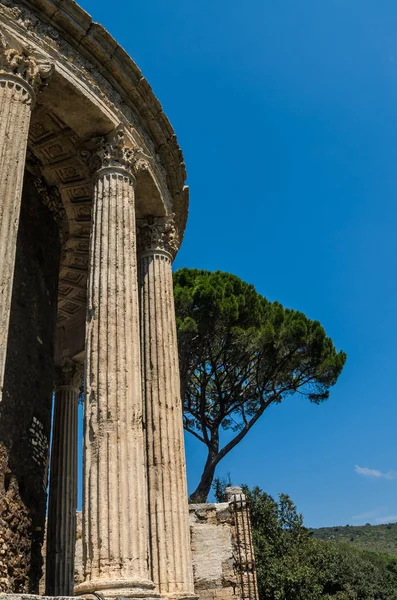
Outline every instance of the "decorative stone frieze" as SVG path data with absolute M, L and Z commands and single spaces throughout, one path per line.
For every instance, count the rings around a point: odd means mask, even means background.
M 50 211 L 55 221 L 60 229 L 60 235 L 67 222 L 67 217 L 65 209 L 63 205 L 62 199 L 56 187 L 48 188 L 41 178 L 36 178 L 34 181 L 34 185 L 43 203 Z
M 138 251 L 141 257 L 145 255 L 160 253 L 167 254 L 172 261 L 179 248 L 180 242 L 178 234 L 175 226 L 174 215 L 164 217 L 150 217 L 143 219 L 137 219 L 138 239 Z
M 78 402 L 79 392 L 82 381 L 83 369 L 81 365 L 69 360 L 65 360 L 62 365 L 56 367 L 55 396 L 51 459 L 49 505 L 47 529 L 46 592 L 51 596 L 72 596 L 74 587 L 74 564 L 76 529 L 77 488 L 78 418 Z
M 29 4 L 29 8 L 19 0 L 3 0 L 0 4 L 0 21 L 12 24 L 32 43 L 38 44 L 68 71 L 70 77 L 77 83 L 82 82 L 85 88 L 97 97 L 115 114 L 119 120 L 129 124 L 129 131 L 137 146 L 144 148 L 145 153 L 155 158 L 153 166 L 162 189 L 162 193 L 167 197 L 167 206 L 171 211 L 175 202 L 178 206 L 175 221 L 181 235 L 186 223 L 188 198 L 184 192 L 186 173 L 183 156 L 169 122 L 153 92 L 139 69 L 109 34 L 75 3 L 64 2 L 55 7 L 51 0 L 44 0 L 39 4 Z
M 117 131 L 115 136 L 103 143 L 99 154 L 102 164 L 95 177 L 89 273 L 86 333 L 86 387 L 84 435 L 83 555 L 85 581 L 76 588 L 78 593 L 97 591 L 108 597 L 143 597 L 155 595 L 149 572 L 149 537 L 144 447 L 142 392 L 141 388 L 135 223 L 135 203 L 130 151 L 123 146 L 124 133 Z
M 160 593 L 169 598 L 194 598 L 194 588 L 190 542 L 182 408 L 179 371 L 171 261 L 178 247 L 178 242 L 172 217 L 139 220 L 138 227 L 139 251 L 138 255 L 142 360 L 142 375 L 145 410 L 150 536 L 152 564 L 152 576 Z

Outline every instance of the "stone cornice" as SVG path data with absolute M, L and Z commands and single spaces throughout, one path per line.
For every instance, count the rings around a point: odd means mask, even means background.
M 175 256 L 180 246 L 180 240 L 175 226 L 174 215 L 164 217 L 150 217 L 142 219 L 137 219 L 137 242 L 138 252 L 141 257 L 145 255 L 160 253 L 169 255 L 172 260 Z
M 101 25 L 94 23 L 89 15 L 72 0 L 41 0 L 35 3 L 28 0 L 1 0 L 0 5 L 0 19 L 5 17 L 5 22 L 13 22 L 35 40 L 40 38 L 46 51 L 62 62 L 66 60 L 68 67 L 84 76 L 86 85 L 92 85 L 104 99 L 109 98 L 126 115 L 126 109 L 134 112 L 139 122 L 143 124 L 153 145 L 153 153 L 157 154 L 165 171 L 165 176 L 172 200 L 176 226 L 181 237 L 186 225 L 188 202 L 188 189 L 184 184 L 186 177 L 186 172 L 182 154 L 172 127 L 152 89 L 135 63 Z M 72 57 L 71 47 L 80 55 Z M 127 116 L 132 128 L 135 120 Z M 98 74 L 94 74 L 91 65 L 98 69 Z

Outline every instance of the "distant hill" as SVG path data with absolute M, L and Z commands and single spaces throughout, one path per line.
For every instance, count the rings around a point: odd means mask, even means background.
M 385 553 L 397 558 L 397 523 L 391 523 L 393 524 L 354 526 L 342 526 L 314 529 L 309 529 L 314 537 L 320 540 L 328 540 L 345 543 L 349 543 L 361 549 L 381 553 Z

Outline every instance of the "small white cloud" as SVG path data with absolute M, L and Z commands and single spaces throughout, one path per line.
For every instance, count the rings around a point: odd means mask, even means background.
M 382 476 L 382 475 L 381 471 L 364 467 L 361 467 L 357 465 L 355 465 L 355 472 L 360 475 L 368 477 L 379 478 Z
M 386 479 L 391 480 L 397 479 L 397 475 L 396 471 L 383 472 L 379 470 L 375 469 L 371 469 L 366 467 L 361 467 L 355 464 L 355 472 L 359 475 L 372 478 L 378 479 L 382 478 Z
M 375 509 L 375 510 L 364 512 L 355 516 L 351 517 L 352 520 L 361 521 L 369 519 L 372 519 L 378 516 L 382 511 L 382 509 Z
M 382 524 L 388 523 L 392 523 L 397 521 L 397 515 L 387 515 L 389 516 L 382 517 L 378 517 L 376 520 L 377 523 Z

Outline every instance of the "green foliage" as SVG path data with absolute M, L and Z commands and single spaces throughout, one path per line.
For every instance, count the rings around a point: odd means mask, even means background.
M 285 495 L 280 495 L 278 502 L 258 488 L 251 490 L 243 488 L 250 500 L 252 525 L 258 577 L 259 600 L 397 600 L 397 579 L 392 558 L 358 550 L 348 545 L 321 541 L 312 538 L 311 533 L 303 525 L 303 520 L 290 498 Z
M 288 496 L 280 495 L 278 502 L 257 487 L 250 491 L 245 485 L 243 489 L 250 501 L 253 536 L 257 569 L 259 596 L 261 600 L 315 600 L 321 591 L 315 569 L 312 563 L 313 545 L 308 531 L 304 528 L 302 516 L 298 514 L 294 505 Z
M 346 356 L 343 352 L 337 352 L 319 322 L 308 319 L 303 313 L 285 308 L 277 302 L 270 302 L 256 292 L 253 286 L 228 273 L 181 269 L 174 274 L 174 291 L 180 359 L 185 428 L 208 447 L 208 457 L 200 484 L 193 496 L 202 501 L 206 499 L 213 479 L 216 466 L 225 455 L 240 442 L 263 413 L 271 404 L 280 402 L 288 395 L 298 393 L 317 404 L 329 398 L 329 388 L 335 384 L 345 364 Z M 236 433 L 224 447 L 220 447 L 219 434 L 222 429 Z
M 216 501 L 220 503 L 227 501 L 226 490 L 227 487 L 232 486 L 231 475 L 229 471 L 226 476 L 214 478 L 213 485 L 212 483 L 212 488 Z
M 313 535 L 316 539 L 346 543 L 350 543 L 358 548 L 397 557 L 397 523 L 392 523 L 383 525 L 347 526 L 342 526 L 316 529 L 311 531 Z

